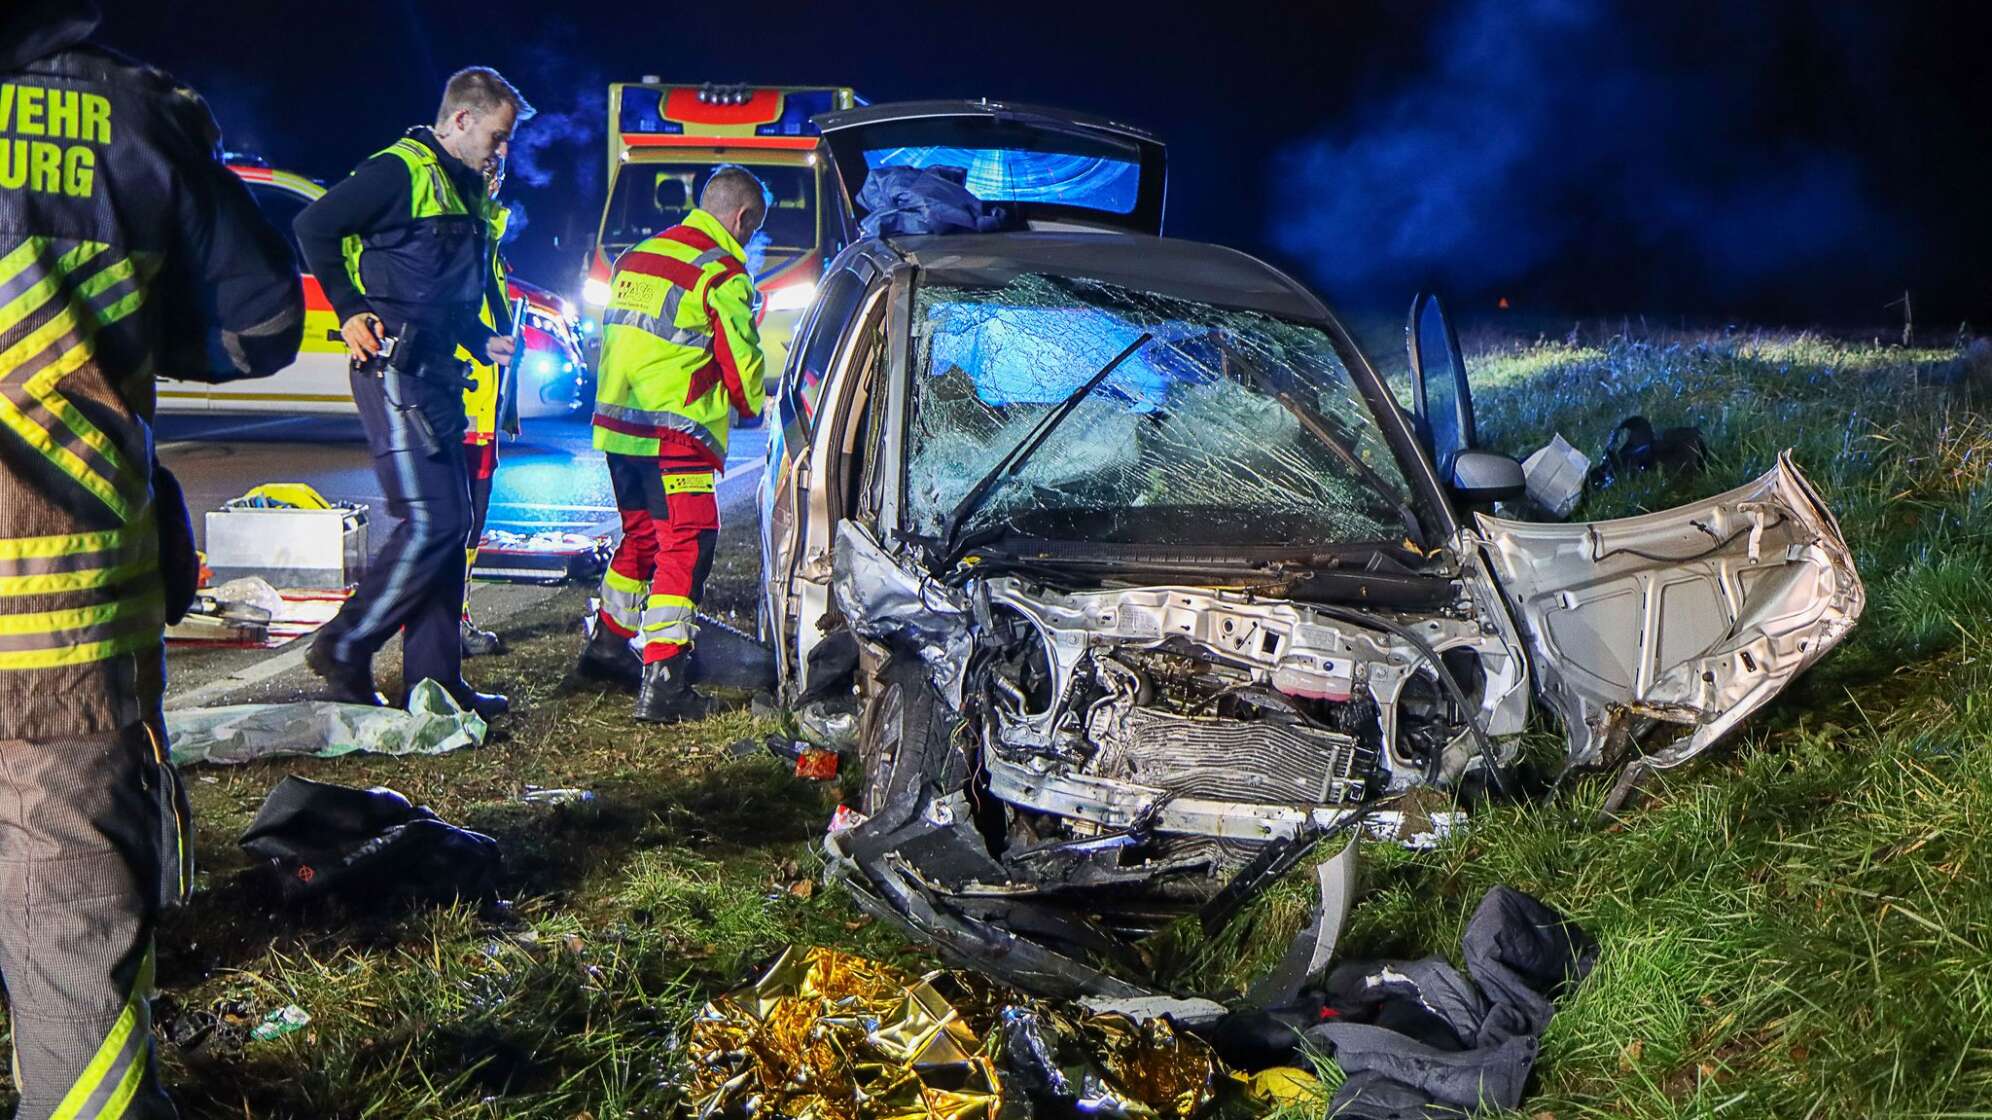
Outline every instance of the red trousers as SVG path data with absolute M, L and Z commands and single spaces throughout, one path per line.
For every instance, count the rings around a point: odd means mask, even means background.
M 714 472 L 705 464 L 690 460 L 607 454 L 610 477 L 624 532 L 601 588 L 600 623 L 622 637 L 641 640 L 646 664 L 674 657 L 689 649 L 694 639 L 696 609 L 712 564 L 719 525 Z

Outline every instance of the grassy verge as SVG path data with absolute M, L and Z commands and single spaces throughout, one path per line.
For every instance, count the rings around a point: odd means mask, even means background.
M 1473 359 L 1484 442 L 1522 454 L 1560 432 L 1591 453 L 1623 415 L 1701 425 L 1713 459 L 1699 479 L 1637 479 L 1589 497 L 1577 517 L 1608 517 L 1697 498 L 1754 477 L 1787 445 L 1839 515 L 1871 590 L 1868 614 L 1849 642 L 1716 753 L 1657 781 L 1638 808 L 1601 823 L 1602 779 L 1577 780 L 1550 801 L 1484 809 L 1466 835 L 1431 853 L 1372 846 L 1347 951 L 1388 956 L 1449 952 L 1484 888 L 1511 883 L 1578 917 L 1604 945 L 1598 970 L 1551 1025 L 1531 1117 L 1984 1115 L 1992 1096 L 1992 751 L 1992 663 L 1992 447 L 1991 370 L 1973 370 L 1953 353 L 1843 344 L 1804 335 L 1620 338 L 1592 345 L 1481 343 Z M 480 682 L 510 690 L 522 709 L 484 749 L 435 758 L 296 761 L 188 772 L 201 822 L 202 893 L 161 932 L 162 1023 L 213 1010 L 224 1023 L 202 1046 L 163 1045 L 167 1076 L 189 1117 L 641 1117 L 669 1112 L 674 1043 L 691 1010 L 789 941 L 831 944 L 920 969 L 925 958 L 814 883 L 813 845 L 839 791 L 797 782 L 734 743 L 767 731 L 742 713 L 666 730 L 634 725 L 621 695 L 560 691 L 585 593 L 576 589 L 512 624 L 513 654 L 478 664 Z M 284 772 L 358 785 L 387 784 L 504 844 L 509 913 L 471 908 L 282 911 L 233 841 Z M 1257 902 L 1222 943 L 1182 946 L 1177 974 L 1209 989 L 1242 982 L 1279 952 L 1308 905 L 1303 886 L 1288 883 Z M 751 621 L 753 525 L 728 526 L 713 603 Z M 245 1025 L 292 1002 L 311 1012 L 308 1028 L 271 1042 L 244 1042 Z M 594 807 L 550 809 L 518 803 L 524 784 L 594 788 Z

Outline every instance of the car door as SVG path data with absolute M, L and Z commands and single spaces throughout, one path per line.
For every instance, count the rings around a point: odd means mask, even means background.
M 1466 369 L 1455 331 L 1436 295 L 1422 292 L 1414 298 L 1405 329 L 1412 392 L 1415 429 L 1432 458 L 1440 478 L 1450 483 L 1454 478 L 1454 465 L 1460 453 L 1477 447 L 1472 399 Z
M 817 478 L 824 457 L 833 454 L 836 434 L 825 431 L 847 393 L 838 383 L 851 369 L 849 347 L 882 292 L 878 271 L 862 257 L 827 276 L 780 379 L 776 394 L 777 423 L 770 427 L 761 489 L 763 592 L 760 617 L 761 637 L 775 648 L 783 685 L 791 684 L 813 640 L 814 628 L 800 623 L 818 618 L 828 609 L 827 585 L 828 509 Z M 816 558 L 821 572 L 807 566 Z
M 1056 109 L 984 100 L 911 102 L 877 105 L 823 114 L 812 119 L 821 130 L 856 220 L 869 214 L 859 199 L 870 173 L 878 167 L 960 167 L 966 172 L 966 188 L 982 201 L 1002 205 L 1032 229 L 1104 229 L 1160 234 L 1166 187 L 1166 156 L 1163 144 L 1149 133 L 1117 122 Z

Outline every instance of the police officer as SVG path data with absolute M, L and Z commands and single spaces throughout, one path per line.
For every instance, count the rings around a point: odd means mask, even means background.
M 220 135 L 200 98 L 162 73 L 89 43 L 98 16 L 88 0 L 17 0 L 0 8 L 0 981 L 5 981 L 21 1118 L 174 1117 L 175 1108 L 157 1083 L 149 1018 L 155 918 L 161 906 L 183 900 L 191 871 L 185 802 L 162 740 L 163 622 L 191 600 L 195 562 L 185 508 L 153 459 L 154 373 L 213 381 L 268 375 L 294 361 L 303 327 L 303 299 L 294 259 L 283 236 L 263 219 L 244 187 L 215 159 Z
M 398 629 L 404 632 L 404 684 L 435 678 L 462 704 L 490 718 L 509 709 L 504 696 L 475 692 L 463 681 L 460 625 L 471 509 L 463 455 L 465 366 L 455 355 L 459 346 L 501 367 L 510 358 L 514 342 L 478 320 L 491 270 L 485 213 L 486 177 L 506 156 L 514 128 L 534 111 L 495 70 L 472 66 L 449 78 L 434 126 L 414 127 L 297 215 L 294 225 L 303 253 L 339 318 L 352 361 L 352 385 L 383 492 L 400 523 L 355 593 L 320 633 L 307 655 L 307 666 L 326 679 L 335 700 L 379 704 L 371 669 L 372 656 Z
M 617 261 L 603 321 L 604 338 L 594 423 L 594 447 L 604 451 L 624 532 L 601 588 L 601 607 L 576 669 L 585 678 L 640 681 L 634 716 L 645 722 L 670 722 L 705 715 L 712 705 L 691 688 L 688 675 L 696 606 L 712 563 L 719 526 L 714 474 L 724 469 L 732 418 L 756 424 L 763 399 L 763 357 L 755 321 L 759 299 L 743 248 L 765 219 L 769 196 L 763 183 L 742 167 L 716 169 L 703 188 L 698 207 L 683 222 L 631 248 Z

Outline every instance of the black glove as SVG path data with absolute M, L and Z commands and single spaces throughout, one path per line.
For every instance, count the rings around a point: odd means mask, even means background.
M 166 619 L 169 625 L 180 623 L 195 601 L 199 583 L 199 557 L 195 547 L 191 517 L 182 489 L 175 476 L 155 458 L 151 469 L 159 534 L 160 564 L 164 583 Z

